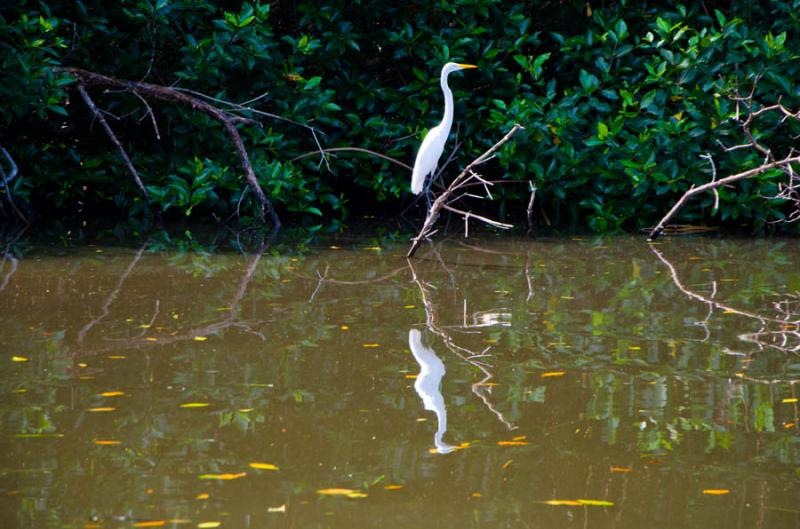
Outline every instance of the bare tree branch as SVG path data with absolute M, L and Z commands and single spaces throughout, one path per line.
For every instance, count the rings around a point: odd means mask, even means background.
M 145 98 L 150 98 L 182 105 L 205 114 L 222 124 L 235 146 L 246 181 L 255 194 L 262 210 L 266 212 L 275 226 L 280 226 L 280 220 L 271 203 L 258 182 L 236 124 L 259 124 L 251 119 L 232 114 L 194 96 L 175 88 L 147 83 L 124 80 L 106 76 L 78 68 L 67 67 L 58 69 L 79 79 L 78 88 L 87 103 L 101 122 L 114 143 L 118 146 L 121 156 L 128 166 L 143 193 L 147 197 L 146 191 L 126 154 L 96 107 L 86 93 L 85 86 L 95 86 L 129 92 Z
M 368 149 L 355 147 L 335 147 L 333 148 L 328 148 L 317 151 L 310 151 L 291 159 L 290 162 L 294 162 L 309 157 L 314 156 L 321 152 L 322 154 L 338 152 L 355 152 L 362 153 L 377 157 L 395 164 L 412 172 L 413 168 L 401 161 L 391 157 Z
M 104 130 L 106 134 L 117 149 L 120 157 L 124 162 L 134 182 L 141 192 L 145 200 L 149 203 L 149 195 L 136 169 L 132 163 L 126 151 L 107 122 L 103 114 L 98 108 L 87 92 L 83 84 L 79 82 L 77 86 L 78 91 L 86 104 L 89 108 Z
M 792 222 L 800 219 L 800 180 L 795 173 L 793 165 L 800 162 L 800 152 L 792 148 L 784 158 L 777 159 L 771 149 L 758 142 L 751 129 L 754 119 L 765 114 L 777 112 L 782 116 L 780 122 L 782 123 L 789 119 L 800 121 L 800 111 L 792 112 L 780 103 L 754 110 L 754 95 L 758 80 L 757 78 L 748 96 L 740 96 L 737 88 L 736 95 L 732 98 L 737 104 L 737 116 L 733 119 L 739 122 L 747 142 L 731 146 L 726 146 L 718 141 L 725 152 L 746 149 L 754 150 L 764 156 L 762 164 L 758 167 L 716 180 L 716 167 L 710 153 L 701 156 L 710 162 L 712 170 L 712 180 L 703 185 L 690 187 L 679 199 L 655 227 L 650 230 L 648 240 L 653 241 L 663 233 L 668 223 L 692 196 L 711 190 L 715 195 L 714 211 L 719 208 L 719 195 L 717 189 L 741 180 L 750 179 L 773 169 L 779 169 L 788 176 L 788 182 L 778 182 L 779 193 L 774 196 L 764 198 L 785 200 L 793 204 L 794 208 L 787 221 Z M 743 105 L 748 112 L 743 120 L 739 118 L 739 105 Z

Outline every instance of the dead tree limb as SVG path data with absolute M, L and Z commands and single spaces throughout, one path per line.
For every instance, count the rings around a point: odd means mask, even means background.
M 408 259 L 413 257 L 422 242 L 436 231 L 433 228 L 439 217 L 442 209 L 446 209 L 463 216 L 467 224 L 470 217 L 502 229 L 506 229 L 514 226 L 495 221 L 453 208 L 449 204 L 461 198 L 470 195 L 463 189 L 476 183 L 483 186 L 488 196 L 490 196 L 489 187 L 493 184 L 483 178 L 473 170 L 479 165 L 489 160 L 500 147 L 508 141 L 519 130 L 524 128 L 516 123 L 511 130 L 498 142 L 468 165 L 434 201 L 429 210 L 422 227 L 417 235 L 413 240 L 407 255 Z
M 752 178 L 774 169 L 782 171 L 788 178 L 787 182 L 778 182 L 778 195 L 764 198 L 784 200 L 793 204 L 795 209 L 789 216 L 788 222 L 800 221 L 800 180 L 792 165 L 800 162 L 800 152 L 792 147 L 784 158 L 777 159 L 771 149 L 757 140 L 750 128 L 757 117 L 770 113 L 779 113 L 781 124 L 790 119 L 800 121 L 800 111 L 792 112 L 780 103 L 755 109 L 754 95 L 757 79 L 749 95 L 740 96 L 738 90 L 733 98 L 737 106 L 735 121 L 739 123 L 747 142 L 728 147 L 719 142 L 725 153 L 746 148 L 753 150 L 764 156 L 761 166 L 716 180 L 716 167 L 710 153 L 701 156 L 710 162 L 712 170 L 712 180 L 703 185 L 690 187 L 679 199 L 655 227 L 650 230 L 648 240 L 653 241 L 663 233 L 668 223 L 688 201 L 692 197 L 710 190 L 715 194 L 715 212 L 718 208 L 719 202 L 718 188 L 729 185 L 738 181 Z M 747 112 L 745 119 L 740 118 L 740 106 L 744 106 Z
M 117 149 L 119 155 L 125 164 L 134 182 L 141 192 L 146 202 L 149 202 L 149 194 L 130 158 L 103 115 L 89 95 L 85 88 L 83 83 L 79 82 L 77 86 L 78 91 L 87 106 L 101 125 L 108 137 Z
M 97 87 L 128 92 L 145 99 L 150 98 L 181 105 L 205 114 L 223 125 L 236 149 L 246 181 L 254 193 L 263 211 L 267 213 L 274 226 L 280 226 L 280 220 L 270 201 L 259 184 L 236 125 L 241 124 L 252 124 L 259 125 L 257 121 L 230 113 L 199 98 L 176 88 L 114 78 L 78 68 L 67 67 L 58 69 L 64 73 L 74 76 L 78 79 L 78 88 L 82 96 L 85 92 L 85 87 Z M 98 118 L 102 119 L 95 106 L 92 110 Z M 132 165 L 124 154 L 123 158 L 131 169 Z M 143 184 L 136 182 L 147 196 Z M 101 123 L 105 123 L 104 118 Z

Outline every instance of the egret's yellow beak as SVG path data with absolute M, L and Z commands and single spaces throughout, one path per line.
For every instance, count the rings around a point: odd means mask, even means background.
M 458 66 L 463 69 L 470 69 L 477 68 L 477 66 L 475 65 L 467 64 L 463 64 L 457 63 Z

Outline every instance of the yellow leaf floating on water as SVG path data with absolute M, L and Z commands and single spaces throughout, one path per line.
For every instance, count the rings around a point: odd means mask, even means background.
M 122 441 L 114 440 L 95 440 L 94 442 L 96 445 L 105 446 L 120 445 Z
M 497 445 L 502 446 L 520 446 L 526 445 L 530 444 L 526 441 L 499 441 L 498 440 Z
M 356 491 L 352 489 L 340 488 L 329 488 L 317 490 L 317 493 L 323 495 L 347 495 L 356 492 Z
M 209 494 L 207 493 L 199 493 L 195 498 L 195 499 L 200 500 L 205 500 L 209 498 Z
M 412 309 L 417 307 L 414 305 L 406 305 L 402 308 L 408 309 Z
M 148 341 L 153 342 L 158 341 L 158 338 L 154 337 L 146 337 L 145 340 Z
M 340 330 L 344 331 L 349 330 L 349 326 L 345 325 L 341 325 L 340 328 Z
M 386 485 L 383 487 L 385 491 L 386 490 L 392 491 L 393 490 L 399 490 L 403 488 L 403 486 L 401 485 Z
M 582 505 L 593 506 L 608 506 L 606 507 L 614 506 L 614 502 L 603 500 L 581 499 L 577 499 L 578 503 Z
M 93 412 L 108 412 L 113 411 L 116 409 L 113 407 L 97 407 L 95 408 L 91 408 L 86 411 Z
M 201 408 L 210 406 L 210 403 L 200 402 L 191 402 L 187 403 L 184 403 L 179 406 L 182 408 Z
M 111 359 L 125 359 L 128 357 L 124 355 L 109 355 L 108 358 Z
M 196 525 L 200 529 L 212 529 L 222 526 L 221 522 L 217 521 L 210 521 L 206 522 L 202 522 Z
M 356 490 L 352 489 L 340 488 L 329 488 L 327 489 L 323 489 L 317 490 L 317 493 L 322 495 L 339 496 L 343 496 L 355 499 L 360 498 L 364 498 L 368 496 L 366 493 Z
M 149 329 L 151 326 L 151 324 L 142 324 L 138 326 L 140 327 L 139 328 L 145 329 Z
M 29 358 L 22 356 L 12 356 L 12 362 L 28 362 L 29 360 Z
M 380 347 L 380 344 L 376 343 L 366 343 L 362 345 L 362 347 L 367 348 L 373 348 Z
M 782 401 L 782 403 L 796 403 L 798 402 L 798 398 L 784 398 Z
M 526 440 L 528 436 L 524 435 L 519 435 L 521 436 L 516 436 L 511 439 L 514 441 L 519 441 Z
M 125 393 L 121 391 L 107 391 L 109 392 L 104 392 L 99 394 L 100 396 L 107 397 L 112 397 L 125 395 Z
M 199 479 L 214 480 L 233 480 L 241 478 L 246 476 L 248 474 L 245 472 L 238 473 L 232 473 L 210 474 L 203 474 L 198 476 Z
M 137 522 L 132 525 L 134 527 L 160 527 L 166 525 L 166 520 L 153 520 L 151 521 L 147 521 Z
M 704 489 L 701 493 L 708 495 L 722 495 L 729 494 L 731 490 L 725 489 Z
M 249 465 L 251 468 L 265 470 L 280 470 L 278 469 L 280 468 L 275 465 L 267 463 L 253 462 L 252 461 Z
M 268 507 L 268 513 L 285 513 L 286 511 L 286 504 L 276 507 Z
M 611 472 L 620 473 L 624 473 L 631 472 L 633 468 L 629 467 L 623 467 L 611 466 L 610 469 Z
M 550 372 L 545 372 L 541 374 L 541 378 L 556 377 L 560 377 L 565 375 L 565 371 L 554 371 Z
M 198 341 L 204 341 L 208 340 L 208 337 L 204 336 L 195 336 L 193 339 L 193 340 Z
M 368 496 L 368 494 L 361 492 L 354 492 L 345 496 L 348 498 L 356 499 L 360 498 L 364 498 Z
M 607 507 L 614 506 L 614 503 L 609 501 L 603 500 L 581 499 L 575 500 L 549 500 L 541 502 L 548 505 L 559 506 L 600 506 Z

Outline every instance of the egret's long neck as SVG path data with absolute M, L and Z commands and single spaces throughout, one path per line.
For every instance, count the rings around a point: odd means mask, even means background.
M 446 138 L 449 133 L 453 120 L 453 97 L 452 92 L 449 88 L 447 81 L 447 74 L 443 74 L 440 81 L 445 101 L 444 115 L 441 126 L 444 130 L 444 135 Z

